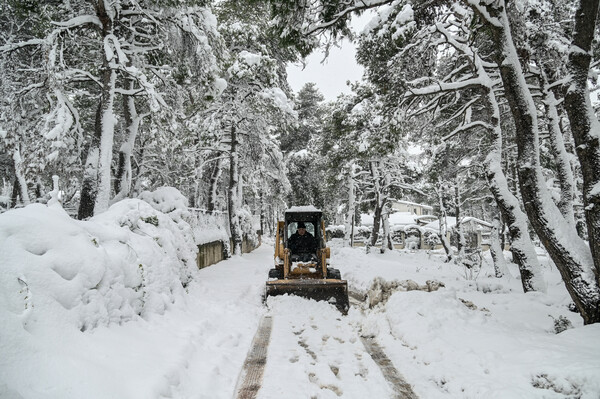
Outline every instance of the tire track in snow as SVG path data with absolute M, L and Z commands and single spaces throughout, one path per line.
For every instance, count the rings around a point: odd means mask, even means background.
M 305 302 L 309 309 L 292 305 L 299 300 L 290 298 L 282 301 L 294 301 L 283 307 L 287 310 L 281 313 L 279 308 L 262 319 L 237 382 L 234 395 L 234 399 L 255 399 L 259 397 L 272 397 L 275 392 L 286 392 L 294 397 L 316 398 L 328 391 L 339 397 L 356 397 L 356 388 L 361 387 L 360 391 L 373 384 L 383 384 L 389 386 L 383 391 L 379 391 L 379 397 L 387 397 L 397 399 L 417 399 L 418 397 L 396 369 L 384 351 L 373 338 L 362 337 L 352 328 L 344 322 L 344 318 L 335 313 L 327 315 L 327 309 L 316 309 L 318 305 Z M 267 351 L 273 337 L 276 342 L 269 363 L 273 362 L 265 373 L 267 362 Z M 303 382 L 302 374 L 315 389 L 311 389 Z M 277 318 L 277 328 L 273 330 L 273 318 Z M 285 367 L 285 363 L 300 366 L 296 368 Z M 280 384 L 282 376 L 287 383 Z M 377 368 L 380 373 L 372 374 Z M 288 312 L 294 308 L 297 312 Z M 266 391 L 262 392 L 263 383 Z M 330 372 L 324 371 L 326 366 Z
M 411 386 L 396 369 L 391 361 L 380 346 L 377 343 L 373 337 L 367 337 L 361 336 L 360 338 L 366 350 L 374 361 L 380 368 L 385 378 L 393 388 L 396 395 L 393 399 L 417 399 L 418 397 L 414 392 Z M 354 306 L 362 311 L 366 297 L 353 291 L 350 291 L 349 296 L 351 306 Z
M 272 318 L 266 315 L 261 321 L 256 334 L 253 340 L 252 345 L 244 364 L 237 384 L 235 398 L 240 399 L 255 399 L 262 384 L 262 378 L 264 370 L 272 327 Z
M 397 395 L 394 399 L 416 399 L 418 398 L 412 389 L 411 385 L 407 383 L 395 367 L 382 349 L 373 338 L 361 336 L 361 340 L 370 356 L 380 368 L 385 378 L 392 386 Z

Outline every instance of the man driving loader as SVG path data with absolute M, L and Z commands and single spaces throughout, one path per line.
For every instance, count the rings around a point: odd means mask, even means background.
M 313 235 L 306 231 L 306 226 L 304 222 L 299 222 L 297 226 L 297 231 L 289 237 L 287 246 L 291 252 L 291 261 L 296 262 L 300 261 L 305 262 L 316 261 L 317 241 Z

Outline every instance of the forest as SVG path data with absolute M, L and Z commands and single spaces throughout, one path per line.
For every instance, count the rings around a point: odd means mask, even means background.
M 493 221 L 492 252 L 498 276 L 502 274 L 501 239 L 506 236 L 525 292 L 544 290 L 535 245 L 543 247 L 560 273 L 574 305 L 586 324 L 600 323 L 600 126 L 598 122 L 598 0 L 337 0 L 333 1 L 205 0 L 0 0 L 0 171 L 3 182 L 0 194 L 0 211 L 58 199 L 73 218 L 84 219 L 100 214 L 119 201 L 162 186 L 176 187 L 188 200 L 189 208 L 228 215 L 234 254 L 240 253 L 242 238 L 252 215 L 260 215 L 262 234 L 272 233 L 274 220 L 288 206 L 310 204 L 324 210 L 331 224 L 345 224 L 346 241 L 362 211 L 375 215 L 369 243 L 391 249 L 389 218 L 391 200 L 415 201 L 432 206 L 440 221 L 440 235 L 449 262 L 468 263 L 460 221 L 467 216 Z M 295 94 L 287 83 L 286 66 L 350 38 L 357 47 L 357 62 L 366 69 L 362 80 L 352 83 L 352 93 L 326 102 L 315 84 L 308 84 Z M 367 12 L 374 16 L 362 32 L 351 31 L 350 18 Z M 447 241 L 445 216 L 456 217 L 457 251 Z

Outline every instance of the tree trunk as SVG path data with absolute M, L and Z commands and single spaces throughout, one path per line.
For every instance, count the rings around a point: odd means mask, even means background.
M 87 151 L 86 160 L 84 166 L 84 174 L 82 184 L 79 208 L 78 209 L 78 219 L 82 220 L 91 217 L 94 213 L 94 206 L 96 197 L 97 189 L 98 169 L 99 149 L 101 133 L 98 121 L 101 113 L 101 106 L 99 105 L 96 112 L 96 116 L 95 131 Z
M 525 80 L 512 38 L 504 1 L 500 1 L 486 6 L 488 14 L 497 18 L 498 24 L 487 23 L 493 33 L 496 46 L 498 50 L 496 61 L 500 69 L 505 92 L 515 123 L 519 166 L 519 185 L 526 211 L 530 221 L 546 249 L 559 270 L 568 291 L 583 319 L 585 324 L 600 322 L 600 289 L 593 272 L 593 259 L 590 250 L 583 241 L 579 239 L 573 226 L 569 226 L 552 200 L 546 187 L 541 171 L 539 153 L 537 110 Z M 474 11 L 478 13 L 479 9 L 473 4 Z
M 460 199 L 461 195 L 458 181 L 454 183 L 455 199 L 455 214 L 456 222 L 455 229 L 457 236 L 457 252 L 458 252 L 456 261 L 463 264 L 466 258 L 465 251 L 466 244 L 462 224 L 462 218 L 460 204 Z
M 264 194 L 261 188 L 259 199 L 260 209 L 260 234 L 264 236 L 265 234 L 265 223 L 266 217 L 265 213 Z
M 504 257 L 503 250 L 499 236 L 500 231 L 501 227 L 501 222 L 499 218 L 495 217 L 493 221 L 493 226 L 491 234 L 490 250 L 494 265 L 495 277 L 500 278 L 508 274 L 508 269 L 506 261 Z
M 529 235 L 526 215 L 521 209 L 518 199 L 510 191 L 507 179 L 502 169 L 501 157 L 503 144 L 500 122 L 500 110 L 494 94 L 491 87 L 486 90 L 487 102 L 492 113 L 491 118 L 492 149 L 488 155 L 485 162 L 487 171 L 486 172 L 490 190 L 502 215 L 503 220 L 508 226 L 509 233 L 511 237 L 511 251 L 513 255 L 513 261 L 518 265 L 524 292 L 537 291 L 546 292 L 546 287 L 542 275 L 541 267 L 532 241 Z
M 381 253 L 385 253 L 386 249 L 393 250 L 393 246 L 391 238 L 390 226 L 389 221 L 389 206 L 385 205 L 382 214 L 382 219 L 383 231 L 381 249 L 380 248 Z
M 547 81 L 542 71 L 542 88 L 543 101 L 545 108 L 550 142 L 556 166 L 561 193 L 560 200 L 557 205 L 561 213 L 569 224 L 575 226 L 575 222 L 573 205 L 574 195 L 574 179 L 573 174 L 564 142 L 563 135 L 560 125 L 560 120 L 557 109 L 557 101 L 553 92 L 547 88 Z
M 373 181 L 375 198 L 375 208 L 374 213 L 373 228 L 370 241 L 370 245 L 371 247 L 375 246 L 377 241 L 379 237 L 379 231 L 381 227 L 381 217 L 382 213 L 386 200 L 383 195 L 381 191 L 381 185 L 379 179 L 379 166 L 377 161 L 371 161 L 370 166 L 371 176 Z
M 11 197 L 10 208 L 15 208 L 18 203 L 19 197 L 20 188 L 18 179 L 15 178 L 14 183 L 12 188 Z
M 117 172 L 115 182 L 115 198 L 110 202 L 115 202 L 128 197 L 131 191 L 132 173 L 131 159 L 140 124 L 143 116 L 138 115 L 135 104 L 135 100 L 133 96 L 123 96 L 123 102 L 124 116 L 127 134 L 125 142 L 121 146 L 119 153 L 119 159 Z M 134 88 L 134 82 L 130 79 L 129 86 L 130 91 Z
M 355 202 L 356 190 L 355 171 L 356 165 L 352 163 L 350 166 L 350 170 L 348 176 L 347 184 L 348 194 L 348 212 L 346 217 L 345 228 L 345 235 L 344 239 L 351 247 L 353 243 L 353 232 L 355 212 L 356 203 Z
M 101 35 L 103 46 L 102 52 L 104 56 L 101 71 L 102 90 L 95 121 L 95 133 L 88 151 L 82 184 L 80 205 L 77 217 L 81 219 L 100 213 L 108 208 L 111 190 L 111 171 L 112 155 L 116 118 L 114 114 L 114 104 L 116 77 L 116 71 L 110 64 L 115 62 L 114 46 L 111 41 L 117 39 L 112 36 L 113 24 L 110 14 L 105 8 L 106 2 L 101 0 L 97 2 L 96 13 L 102 25 Z M 107 58 L 111 53 L 113 58 Z
M 440 207 L 439 226 L 440 239 L 446 254 L 446 263 L 452 261 L 453 255 L 451 245 L 448 239 L 447 219 L 447 212 L 444 203 L 443 198 L 444 190 L 442 182 L 438 181 L 436 190 Z
M 233 245 L 232 252 L 235 255 L 242 255 L 242 235 L 239 217 L 240 198 L 238 198 L 239 192 L 239 160 L 237 152 L 237 139 L 236 128 L 232 124 L 231 131 L 230 171 L 230 178 L 228 202 L 229 214 L 230 232 Z
M 114 138 L 114 130 L 116 119 L 114 112 L 114 104 L 116 76 L 116 71 L 107 64 L 103 73 L 103 87 L 101 101 L 101 118 L 95 122 L 100 124 L 101 133 L 98 164 L 98 172 L 97 193 L 94 206 L 94 215 L 98 214 L 108 209 L 111 191 L 111 169 Z
M 219 158 L 216 163 L 212 172 L 210 183 L 210 187 L 207 208 L 207 210 L 211 212 L 216 209 L 216 204 L 218 192 L 219 183 L 222 172 L 222 167 L 223 159 Z
M 583 178 L 583 199 L 589 242 L 595 267 L 596 279 L 596 287 L 600 286 L 600 124 L 597 119 L 591 104 L 587 82 L 592 53 L 591 46 L 593 42 L 599 5 L 599 0 L 581 0 L 575 15 L 575 24 L 572 42 L 569 54 L 568 68 L 571 78 L 565 95 L 564 102 L 569 119 Z M 600 321 L 600 309 L 597 309 L 597 317 L 596 321 Z
M 25 206 L 29 204 L 30 200 L 27 183 L 25 176 L 25 172 L 23 166 L 23 162 L 18 144 L 15 148 L 13 155 L 14 166 L 15 176 L 15 185 L 18 195 Z M 18 197 L 13 194 L 12 203 L 12 207 L 16 206 L 16 198 Z

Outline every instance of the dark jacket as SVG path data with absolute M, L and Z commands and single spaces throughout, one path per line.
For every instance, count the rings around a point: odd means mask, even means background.
M 291 251 L 292 254 L 309 253 L 315 253 L 317 250 L 317 241 L 311 233 L 307 232 L 303 235 L 301 235 L 296 232 L 288 238 L 288 247 Z

